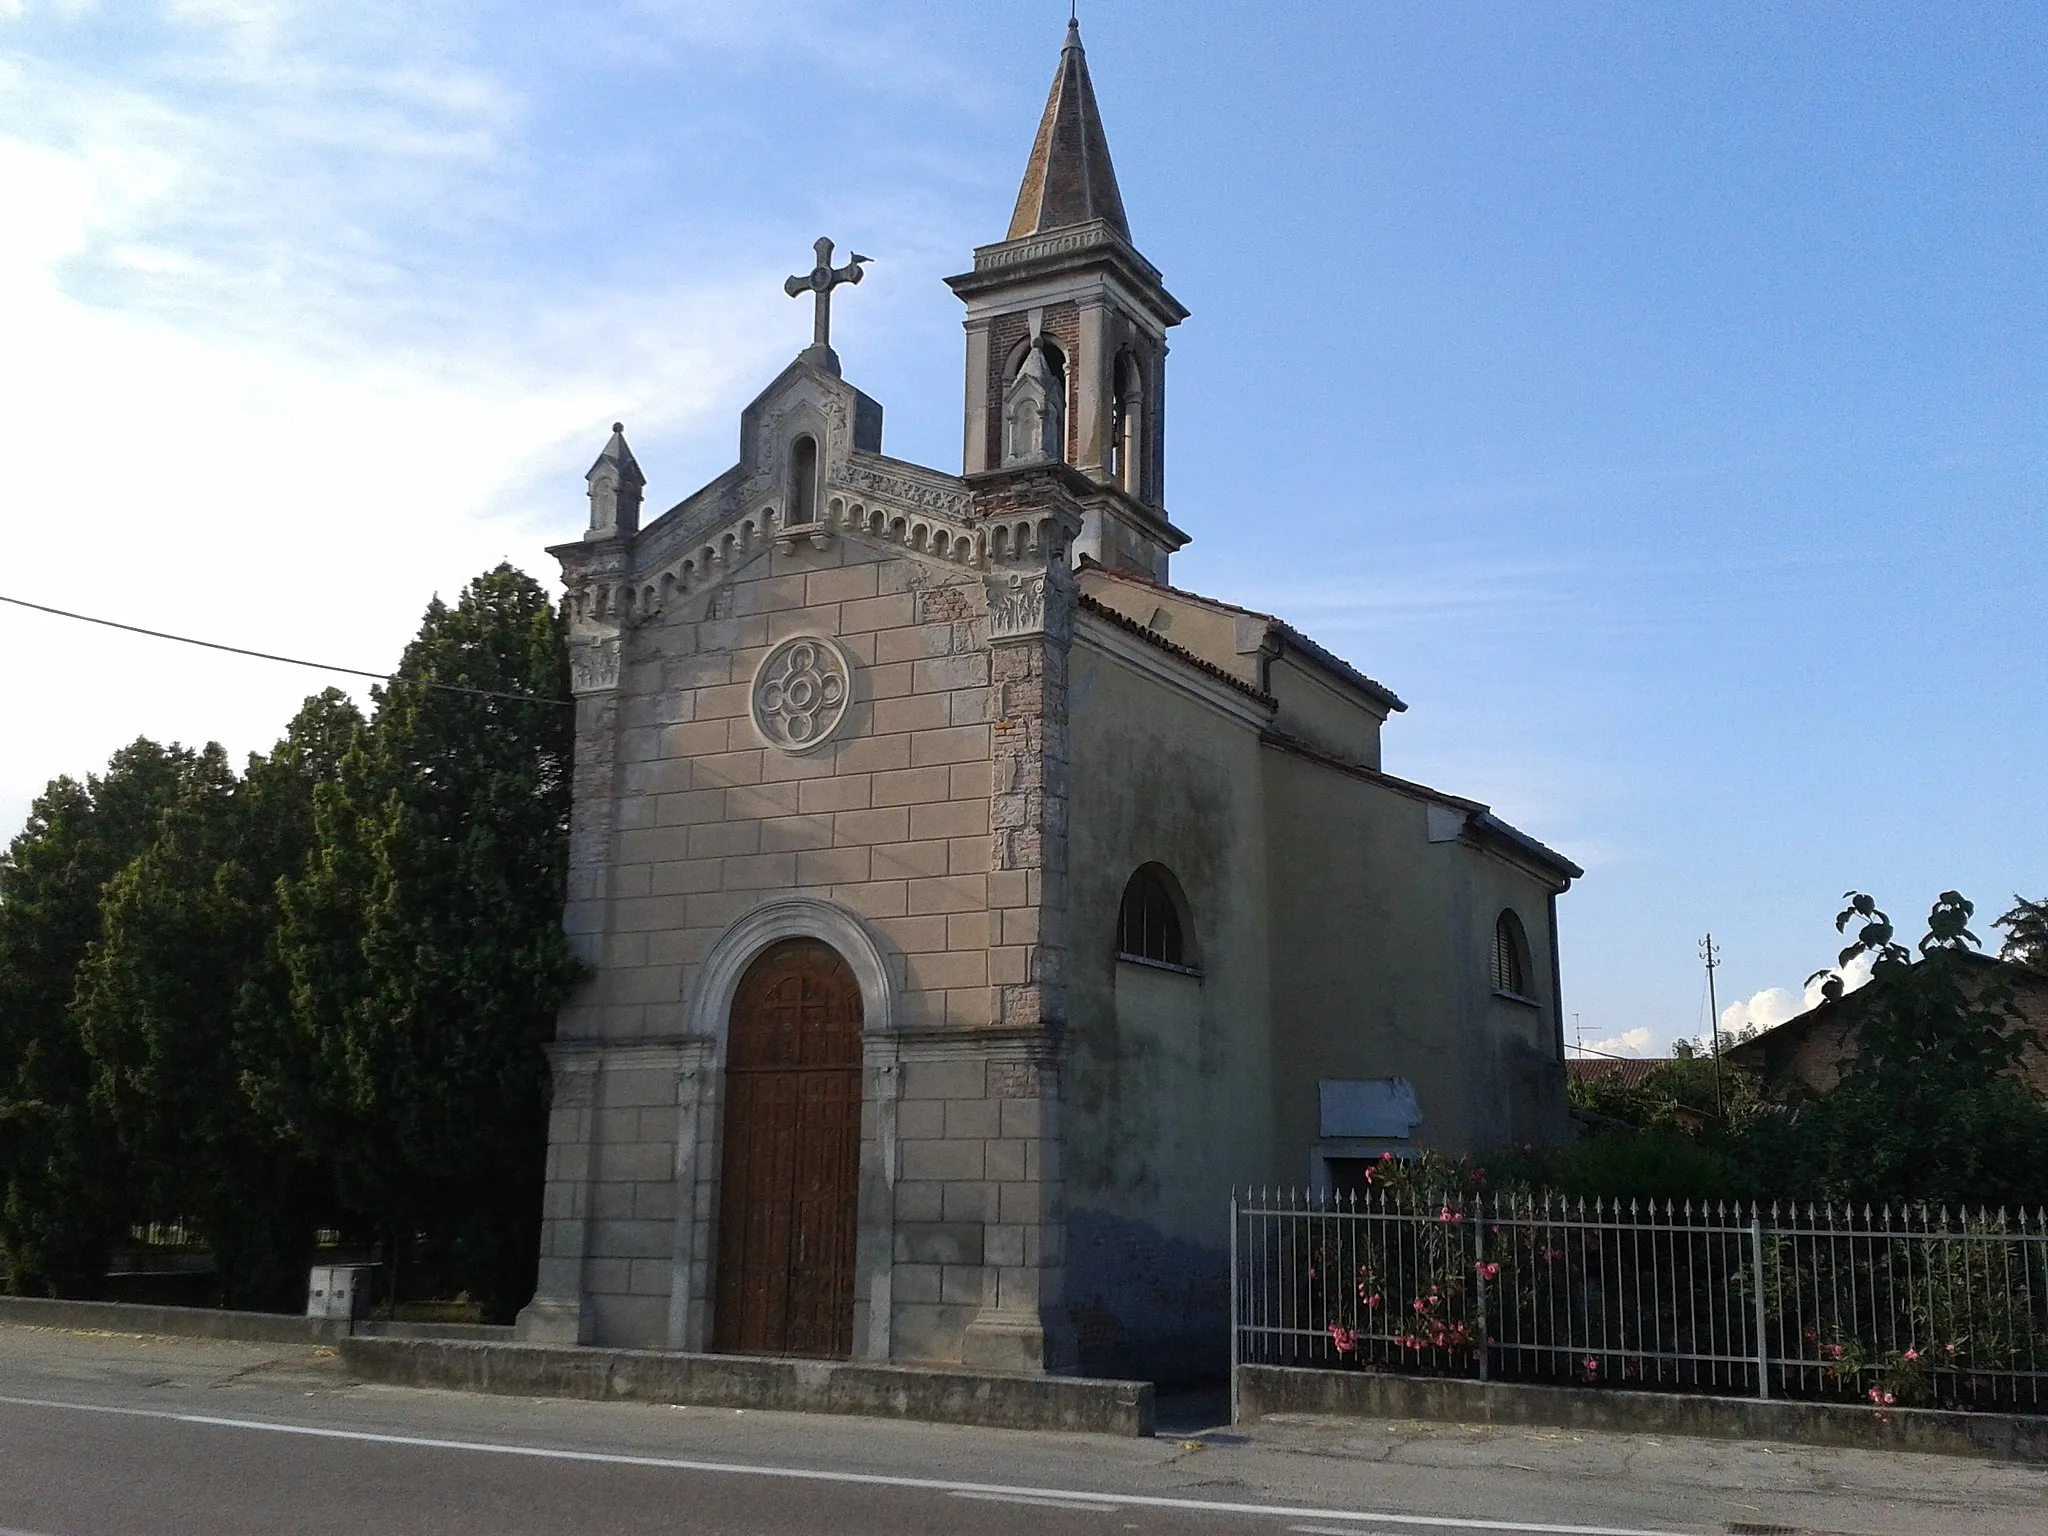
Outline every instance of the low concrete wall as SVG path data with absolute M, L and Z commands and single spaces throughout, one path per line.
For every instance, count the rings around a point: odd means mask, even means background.
M 93 1331 L 283 1343 L 335 1343 L 347 1335 L 349 1324 L 342 1320 L 316 1319 L 293 1315 L 99 1301 L 66 1300 L 0 1295 L 0 1323 Z
M 1052 1376 L 1000 1375 L 900 1366 L 608 1349 L 355 1337 L 341 1344 L 342 1361 L 360 1377 L 393 1385 L 446 1388 L 515 1395 L 639 1401 L 731 1408 L 862 1415 L 1003 1428 L 1089 1432 L 1128 1436 L 1150 1435 L 1153 1427 L 1153 1389 L 1149 1383 Z
M 348 1331 L 352 1337 L 404 1339 L 440 1339 L 482 1342 L 511 1342 L 518 1332 L 514 1325 L 498 1325 L 357 1319 Z
M 1652 1433 L 1976 1456 L 2048 1465 L 2048 1416 L 1956 1412 L 1900 1408 L 1878 1411 L 1856 1405 L 1511 1384 L 1384 1374 L 1244 1365 L 1236 1370 L 1237 1419 L 1244 1421 L 1285 1413 L 1573 1428 L 1601 1432 Z
M 405 1339 L 457 1339 L 475 1341 L 510 1341 L 517 1331 L 510 1325 L 454 1324 L 359 1319 L 352 1322 L 282 1314 L 99 1301 L 65 1300 L 0 1295 L 0 1323 L 119 1333 L 277 1343 L 335 1343 L 351 1335 Z

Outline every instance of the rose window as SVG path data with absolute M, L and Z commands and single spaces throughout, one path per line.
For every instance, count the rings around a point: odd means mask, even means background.
M 768 653 L 756 677 L 752 698 L 752 712 L 760 732 L 772 744 L 788 752 L 803 752 L 823 744 L 842 722 L 851 689 L 851 664 L 837 645 L 821 637 L 799 637 L 784 641 Z

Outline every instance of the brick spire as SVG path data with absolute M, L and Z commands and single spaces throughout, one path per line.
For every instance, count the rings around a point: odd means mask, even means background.
M 1006 238 L 1012 240 L 1101 220 L 1128 242 L 1130 235 L 1086 62 L 1077 21 L 1070 19 L 1066 39 Z

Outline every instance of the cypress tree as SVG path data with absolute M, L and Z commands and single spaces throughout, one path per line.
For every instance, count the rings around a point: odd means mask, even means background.
M 336 773 L 341 748 L 361 722 L 347 697 L 332 689 L 308 701 L 271 757 L 252 756 L 246 777 L 237 780 L 217 747 L 203 753 L 148 849 L 104 888 L 100 932 L 80 970 L 74 1009 L 83 1047 L 94 1068 L 93 1104 L 134 1176 L 124 1192 L 142 1215 L 195 1222 L 213 1252 L 229 1306 L 290 1307 L 300 1301 L 315 1225 L 337 1219 L 322 1168 L 260 1093 L 261 1085 L 291 1067 L 288 996 L 275 952 L 279 882 L 302 871 L 312 843 L 313 788 Z
M 561 933 L 573 730 L 564 629 L 542 588 L 504 565 L 469 583 L 452 609 L 435 600 L 367 730 L 314 800 L 319 845 L 304 877 L 286 888 L 280 946 L 296 1022 L 317 1064 L 325 1122 L 316 1128 L 346 1200 L 375 1216 L 397 1262 L 426 1266 L 415 1285 L 465 1289 L 494 1316 L 507 1316 L 531 1294 L 546 1138 L 547 1073 L 543 1048 L 578 966 Z M 469 694 L 417 686 L 421 681 L 457 685 Z
M 161 820 L 200 765 L 200 754 L 140 739 L 115 754 L 103 775 L 54 779 L 33 805 L 28 823 L 0 859 L 0 1248 L 7 1262 L 9 1288 L 17 1292 L 92 1294 L 104 1283 L 107 1244 L 119 1235 L 126 1212 L 117 1194 L 129 1185 L 117 1155 L 95 1125 L 91 1102 L 93 1070 L 71 1009 L 79 966 L 101 929 L 101 891 L 155 841 Z

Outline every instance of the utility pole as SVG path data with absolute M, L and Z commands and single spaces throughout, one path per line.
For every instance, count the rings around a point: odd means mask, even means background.
M 1572 1016 L 1576 1050 L 1582 1057 L 1584 1053 L 1583 1038 L 1583 1031 L 1581 1023 L 1581 1014 L 1575 1010 Z
M 1714 973 L 1721 960 L 1712 936 L 1709 932 L 1701 942 L 1700 954 L 1706 968 L 1710 1002 L 1710 1020 L 1717 1119 L 1725 1117 L 1722 1084 L 1720 1034 L 1717 999 Z

